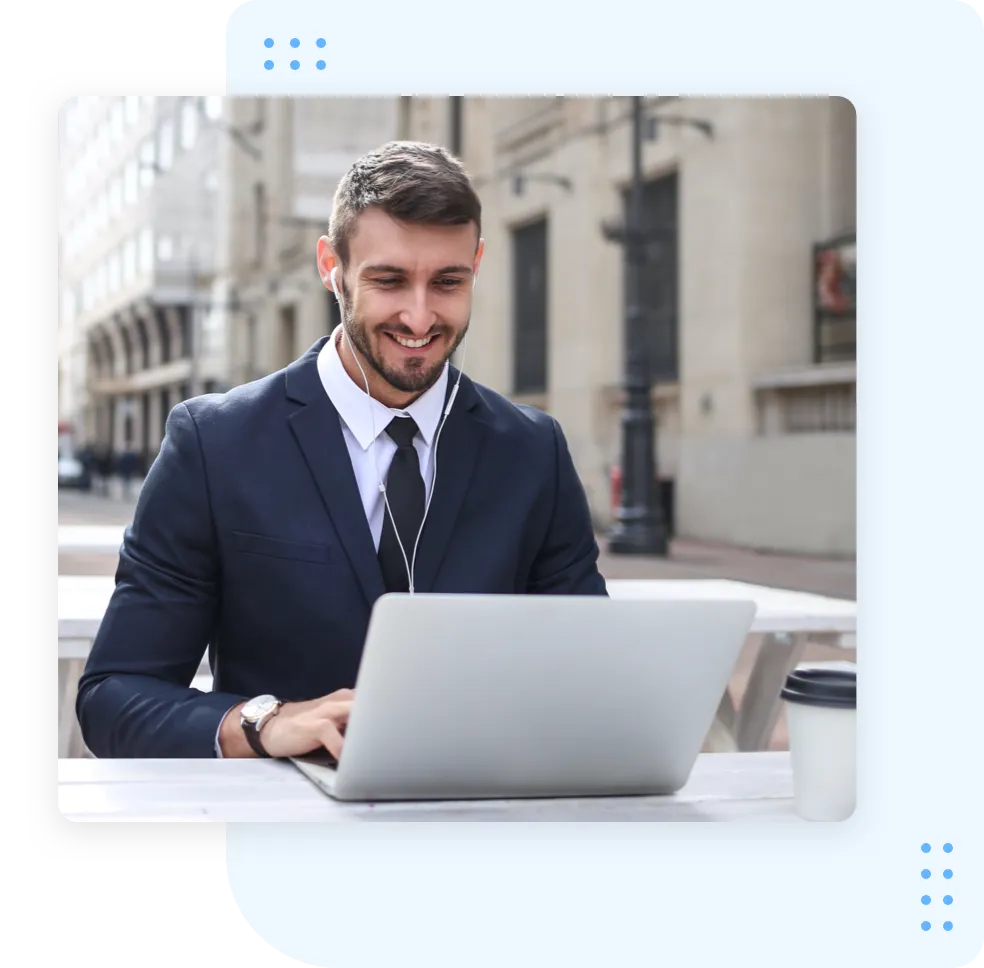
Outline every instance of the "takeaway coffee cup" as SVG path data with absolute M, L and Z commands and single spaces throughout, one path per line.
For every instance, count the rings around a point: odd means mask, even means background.
M 856 671 L 830 668 L 797 668 L 789 674 L 781 694 L 786 703 L 796 813 L 804 819 L 814 821 L 839 821 L 847 819 L 854 812 L 856 796 Z

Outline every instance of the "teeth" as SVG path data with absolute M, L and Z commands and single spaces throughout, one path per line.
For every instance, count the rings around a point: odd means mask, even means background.
M 400 344 L 410 348 L 420 348 L 428 344 L 434 337 L 429 337 L 424 339 L 412 340 L 397 336 L 393 336 Z

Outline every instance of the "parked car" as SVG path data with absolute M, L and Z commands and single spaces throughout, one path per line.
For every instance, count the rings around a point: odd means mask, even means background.
M 58 461 L 58 488 L 70 488 L 85 491 L 91 490 L 92 484 L 91 475 L 83 462 L 72 456 L 61 456 Z

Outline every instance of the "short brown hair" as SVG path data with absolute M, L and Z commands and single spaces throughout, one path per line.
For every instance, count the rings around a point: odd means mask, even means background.
M 345 264 L 349 255 L 348 245 L 357 217 L 370 207 L 377 207 L 393 218 L 405 222 L 441 225 L 458 225 L 475 222 L 479 237 L 481 233 L 481 204 L 462 163 L 441 146 L 413 141 L 392 141 L 358 159 L 343 177 L 335 193 L 328 237 L 339 260 Z

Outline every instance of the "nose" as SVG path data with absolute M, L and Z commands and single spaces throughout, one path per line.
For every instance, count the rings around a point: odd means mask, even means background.
M 427 285 L 408 287 L 406 304 L 400 312 L 399 317 L 401 324 L 407 327 L 412 331 L 414 338 L 422 338 L 426 336 L 433 326 L 436 320 L 436 314 L 431 303 L 431 294 Z

